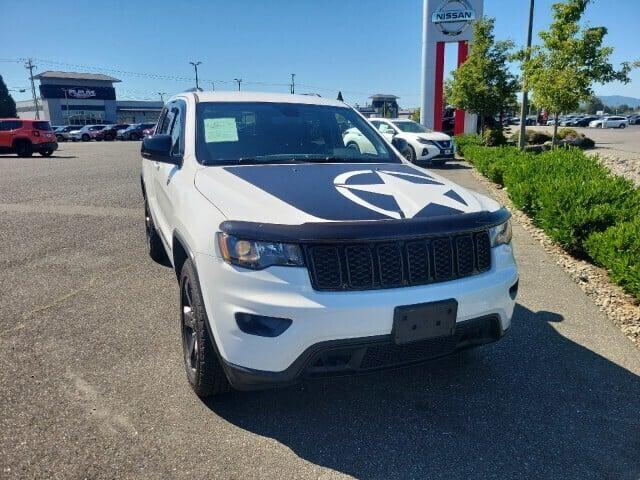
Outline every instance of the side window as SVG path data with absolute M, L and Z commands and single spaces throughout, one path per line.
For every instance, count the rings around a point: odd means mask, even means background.
M 185 113 L 186 107 L 185 103 L 181 101 L 177 101 L 171 106 L 170 114 L 172 117 L 172 123 L 170 133 L 172 137 L 172 154 L 176 155 L 180 155 L 184 154 L 184 131 Z
M 173 122 L 173 116 L 172 112 L 169 107 L 165 107 L 161 113 L 160 117 L 158 121 L 157 134 L 170 134 L 170 129 Z
M 370 123 L 377 129 L 379 129 L 381 122 L 376 120 L 370 121 Z
M 385 134 L 394 133 L 393 129 L 388 124 L 384 123 L 381 122 L 379 127 L 378 129 L 380 132 L 381 133 Z
M 14 130 L 19 129 L 23 126 L 21 121 L 14 121 L 8 120 L 10 121 L 1 121 L 0 124 L 0 131 L 10 131 Z

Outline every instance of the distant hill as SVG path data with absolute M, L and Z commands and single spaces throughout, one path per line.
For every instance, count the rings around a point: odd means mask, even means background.
M 638 98 L 616 95 L 611 95 L 607 96 L 599 96 L 600 100 L 607 106 L 611 107 L 615 107 L 624 104 L 626 104 L 633 108 L 637 108 L 640 107 L 640 99 Z

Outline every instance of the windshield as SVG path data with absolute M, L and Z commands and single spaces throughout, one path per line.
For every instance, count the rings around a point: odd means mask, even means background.
M 422 125 L 412 121 L 394 121 L 393 124 L 402 131 L 408 133 L 427 133 L 431 131 Z
M 209 165 L 235 163 L 280 163 L 303 162 L 387 162 L 400 163 L 400 159 L 388 149 L 370 125 L 352 109 L 344 107 L 286 103 L 248 102 L 209 102 L 197 104 L 196 154 L 199 162 Z

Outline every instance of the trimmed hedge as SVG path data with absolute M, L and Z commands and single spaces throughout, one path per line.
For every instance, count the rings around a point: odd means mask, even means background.
M 475 134 L 461 134 L 463 135 L 458 135 L 454 137 L 455 139 L 457 151 L 459 155 L 464 156 L 464 151 L 467 146 L 475 145 L 479 146 L 483 145 L 483 139 L 479 135 Z
M 640 298 L 640 218 L 616 225 L 602 232 L 592 234 L 586 241 L 586 248 L 595 263 L 608 269 L 612 278 L 627 290 Z
M 515 205 L 527 213 L 538 226 L 570 253 L 583 258 L 590 258 L 610 271 L 613 279 L 640 298 L 640 237 L 640 191 L 628 180 L 613 175 L 595 159 L 587 156 L 576 148 L 558 149 L 536 155 L 522 152 L 513 147 L 494 148 L 470 145 L 465 148 L 465 156 L 480 172 L 491 180 L 504 186 Z

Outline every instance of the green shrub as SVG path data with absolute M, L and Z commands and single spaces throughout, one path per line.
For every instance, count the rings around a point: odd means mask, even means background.
M 460 156 L 464 156 L 464 151 L 467 146 L 476 145 L 483 145 L 483 140 L 479 135 L 475 134 L 463 134 L 455 136 L 455 140 L 457 148 L 457 151 Z
M 500 146 L 505 145 L 507 141 L 501 128 L 495 128 L 491 129 L 485 129 L 482 135 L 483 145 L 491 147 L 496 146 Z
M 536 131 L 529 129 L 525 131 L 525 143 L 529 145 L 540 145 L 552 140 L 552 137 L 546 133 L 541 131 Z M 519 141 L 519 131 L 515 131 L 509 138 L 517 145 Z
M 577 148 L 561 148 L 537 154 L 522 152 L 513 147 L 503 147 L 493 148 L 469 144 L 466 148 L 465 158 L 491 180 L 504 186 L 515 205 L 529 214 L 533 221 L 570 253 L 592 259 L 609 270 L 613 279 L 640 298 L 640 191 L 628 180 L 613 175 L 595 159 L 586 155 Z
M 586 248 L 589 255 L 597 264 L 609 270 L 612 279 L 618 283 L 629 292 L 640 298 L 640 219 L 636 218 L 635 220 L 610 227 L 606 231 L 592 234 L 586 241 Z
M 483 150 L 476 147 L 469 150 L 469 159 L 483 175 L 505 186 L 515 205 L 529 214 L 537 225 L 544 229 L 548 235 L 562 245 L 566 250 L 575 255 L 585 256 L 584 241 L 594 232 L 604 231 L 611 226 L 631 219 L 640 212 L 640 195 L 630 182 L 620 177 L 613 176 L 595 160 L 575 148 L 559 149 L 535 155 L 518 152 L 515 148 L 503 147 Z
M 581 135 L 574 129 L 564 127 L 566 128 L 560 128 L 557 133 L 557 137 L 560 139 L 575 139 L 580 137 Z
M 504 173 L 513 163 L 521 160 L 522 155 L 516 147 L 505 146 L 494 148 L 478 146 L 470 146 L 468 149 L 468 160 L 484 175 L 492 181 L 504 186 Z

